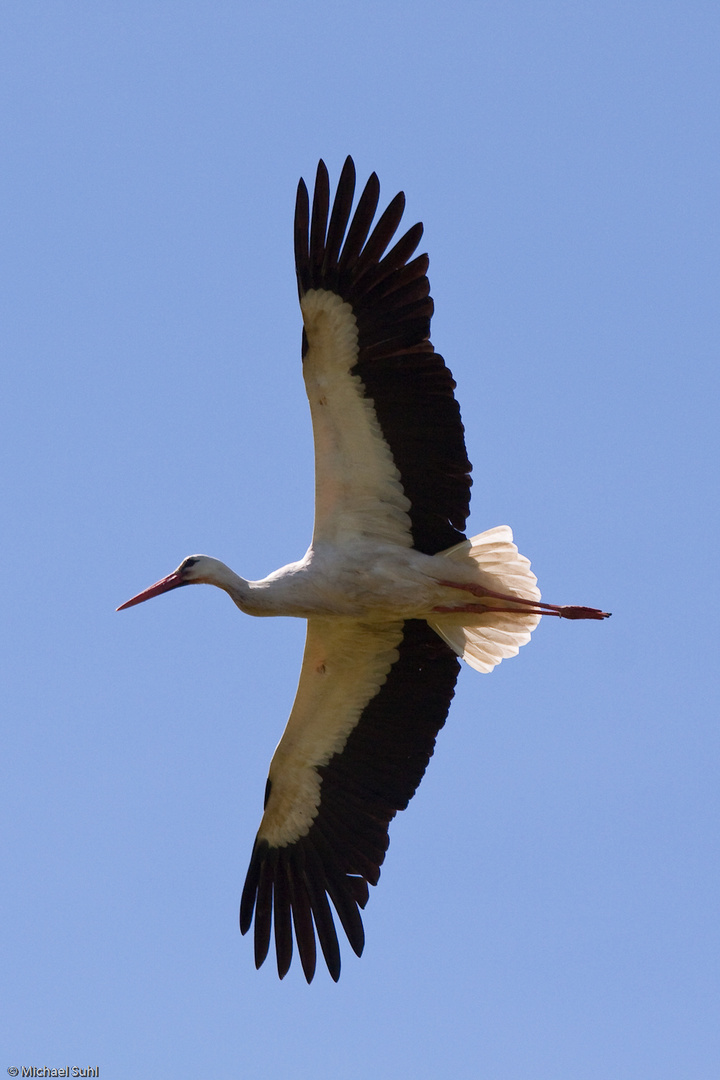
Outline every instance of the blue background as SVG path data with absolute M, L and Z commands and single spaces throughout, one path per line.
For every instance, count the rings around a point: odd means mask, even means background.
M 719 6 L 709 2 L 461 2 L 92 2 L 6 2 L 0 14 L 3 269 L 0 389 L 3 725 L 0 1066 L 100 1064 L 102 1077 L 437 1078 L 464 1080 L 714 1080 L 720 1073 L 717 395 Z M 240 938 L 236 915 L 270 759 L 293 699 L 305 631 L 301 622 L 243 618 L 219 590 L 187 589 L 118 615 L 113 608 L 199 550 L 223 559 L 246 577 L 258 577 L 304 553 L 312 530 L 312 438 L 299 365 L 300 325 L 291 249 L 295 185 L 325 157 L 334 184 L 346 153 L 353 153 L 361 182 L 376 169 L 385 201 L 401 188 L 408 194 L 407 224 L 423 219 L 436 312 L 432 338 L 456 376 L 475 479 L 471 532 L 510 523 L 550 602 L 597 604 L 615 613 L 607 624 L 543 622 L 521 654 L 485 677 L 466 668 L 430 769 L 410 809 L 392 824 L 390 853 L 365 915 L 368 944 L 360 961 L 346 947 L 340 984 L 321 971 L 308 989 L 297 964 L 280 984 L 271 963 L 254 971 L 251 940 Z

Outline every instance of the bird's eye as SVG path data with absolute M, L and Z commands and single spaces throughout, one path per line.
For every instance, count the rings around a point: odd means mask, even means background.
M 197 557 L 190 557 L 185 559 L 182 565 L 183 569 L 188 568 L 196 564 L 198 560 Z

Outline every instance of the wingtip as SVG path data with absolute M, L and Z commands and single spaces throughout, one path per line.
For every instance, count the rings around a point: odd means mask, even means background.
M 324 186 L 329 187 L 329 175 L 327 167 L 323 159 L 321 157 L 318 162 L 316 173 L 316 185 L 319 181 Z

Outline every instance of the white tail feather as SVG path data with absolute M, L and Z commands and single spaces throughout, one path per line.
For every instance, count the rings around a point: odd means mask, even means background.
M 517 654 L 521 646 L 529 641 L 532 631 L 540 621 L 540 615 L 498 610 L 479 614 L 460 613 L 440 615 L 427 622 L 473 669 L 487 673 L 503 659 Z M 511 528 L 499 525 L 438 554 L 454 562 L 473 563 L 478 577 L 486 587 L 495 591 L 532 600 L 540 600 L 541 596 L 535 575 L 530 570 L 530 561 L 519 553 L 514 543 Z

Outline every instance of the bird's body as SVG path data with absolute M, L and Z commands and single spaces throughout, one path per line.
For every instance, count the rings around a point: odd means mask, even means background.
M 192 556 L 194 563 L 186 567 L 184 584 L 199 583 L 213 584 L 223 589 L 244 613 L 256 616 L 287 616 L 303 618 L 318 616 L 342 616 L 374 621 L 398 618 L 431 618 L 437 608 L 451 607 L 464 612 L 469 603 L 464 585 L 498 586 L 499 582 L 480 569 L 472 559 L 449 567 L 446 560 L 389 544 L 375 544 L 366 540 L 356 540 L 341 546 L 321 543 L 310 548 L 303 559 L 280 568 L 263 579 L 251 581 L 242 578 L 218 560 L 203 556 Z M 449 578 L 458 583 L 455 589 Z
M 396 196 L 369 235 L 380 191 L 376 176 L 370 177 L 350 222 L 355 173 L 347 158 L 330 217 L 328 174 L 320 162 L 311 216 L 306 188 L 301 180 L 295 219 L 296 266 L 303 321 L 303 368 L 315 439 L 316 499 L 313 538 L 306 556 L 258 581 L 246 581 L 218 560 L 202 555 L 188 557 L 175 572 L 121 606 L 127 607 L 184 584 L 207 583 L 222 587 L 242 611 L 255 616 L 285 615 L 308 619 L 306 646 L 295 704 L 269 769 L 265 806 L 240 906 L 243 933 L 255 919 L 255 956 L 258 967 L 267 955 L 273 923 L 279 975 L 288 971 L 295 938 L 308 982 L 314 974 L 316 933 L 332 977 L 339 977 L 340 957 L 329 897 L 356 953 L 365 941 L 359 911 L 378 879 L 388 842 L 388 822 L 408 803 L 422 777 L 452 698 L 461 655 L 477 670 L 487 671 L 526 642 L 543 613 L 573 619 L 606 617 L 601 610 L 543 604 L 527 559 L 519 554 L 507 526 L 496 527 L 468 541 L 462 532 L 469 507 L 470 471 L 452 376 L 428 339 L 431 312 L 426 255 L 409 261 L 423 230 L 416 225 L 384 255 L 402 217 L 404 196 Z

